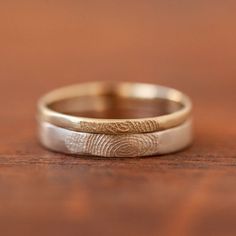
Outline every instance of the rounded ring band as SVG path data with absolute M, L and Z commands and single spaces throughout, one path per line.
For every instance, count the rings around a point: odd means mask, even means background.
M 107 157 L 134 157 L 149 156 L 170 153 L 178 151 L 186 147 L 191 144 L 193 138 L 192 131 L 192 121 L 190 118 L 180 126 L 163 131 L 143 134 L 129 134 L 117 135 L 95 134 L 86 133 L 73 131 L 58 127 L 47 122 L 39 122 L 39 132 L 41 143 L 47 148 L 54 151 L 71 154 L 88 155 Z
M 88 133 L 101 134 L 137 134 L 154 132 L 164 130 L 178 126 L 187 120 L 191 113 L 192 109 L 192 105 L 190 99 L 182 93 L 174 89 L 156 85 L 139 83 L 129 83 L 123 82 L 119 83 L 103 82 L 90 82 L 92 83 L 87 83 L 70 86 L 55 90 L 49 93 L 40 99 L 38 106 L 39 121 L 47 122 L 53 125 L 75 131 Z M 169 114 L 153 117 L 129 119 L 108 119 L 92 118 L 76 116 L 57 111 L 51 108 L 51 104 L 68 99 L 79 98 L 83 96 L 97 96 L 108 95 L 111 94 L 123 98 L 139 99 L 150 100 L 161 99 L 174 102 L 180 104 L 181 108 Z

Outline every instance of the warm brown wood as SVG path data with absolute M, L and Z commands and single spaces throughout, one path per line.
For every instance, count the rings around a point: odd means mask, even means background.
M 83 1 L 13 1 L 0 1 L 0 177 L 0 225 L 1 235 L 127 235 L 131 236 L 152 235 L 182 236 L 187 235 L 236 235 L 236 127 L 235 123 L 236 87 L 236 71 L 235 66 L 236 52 L 235 1 L 182 1 L 178 3 L 174 1 Z M 196 140 L 191 148 L 181 153 L 159 157 L 136 159 L 108 159 L 85 157 L 74 157 L 52 153 L 41 148 L 37 141 L 35 117 L 35 104 L 41 94 L 56 87 L 77 82 L 103 79 L 155 82 L 178 88 L 189 94 L 195 101 Z

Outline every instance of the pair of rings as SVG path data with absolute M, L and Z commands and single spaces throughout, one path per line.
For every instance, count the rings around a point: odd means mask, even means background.
M 38 105 L 38 115 L 39 137 L 42 144 L 50 150 L 65 153 L 83 155 L 89 155 L 107 157 L 137 157 L 148 156 L 171 153 L 185 148 L 191 144 L 193 138 L 192 131 L 192 105 L 190 99 L 185 95 L 177 90 L 161 86 L 151 84 L 119 82 L 121 83 L 101 82 L 93 82 L 70 86 L 55 90 L 47 94 L 40 99 Z

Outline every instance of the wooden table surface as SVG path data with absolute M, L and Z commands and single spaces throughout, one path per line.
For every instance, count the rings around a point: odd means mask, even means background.
M 23 235 L 126 235 L 130 236 L 153 235 L 183 236 L 188 235 L 228 235 L 236 235 L 236 127 L 235 123 L 236 87 L 236 43 L 235 13 L 236 3 L 232 1 L 151 1 L 71 1 L 56 1 L 2 0 L 0 4 L 0 191 L 0 231 L 2 236 Z M 36 102 L 40 95 L 54 88 L 69 84 L 93 80 L 123 80 L 152 82 L 178 88 L 190 95 L 194 101 L 195 131 L 195 141 L 193 146 L 187 150 L 177 154 L 158 157 L 117 159 L 84 157 L 74 157 L 52 153 L 42 148 L 38 143 L 35 118 Z

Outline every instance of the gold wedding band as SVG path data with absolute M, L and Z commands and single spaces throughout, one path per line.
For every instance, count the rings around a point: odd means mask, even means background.
M 193 138 L 192 131 L 192 120 L 191 115 L 192 107 L 190 99 L 185 95 L 177 90 L 157 85 L 137 83 L 124 83 L 94 82 L 75 85 L 55 90 L 44 96 L 40 100 L 38 106 L 38 116 L 39 138 L 44 147 L 57 152 L 81 155 L 89 155 L 107 157 L 138 157 L 172 153 L 180 150 L 191 144 Z
M 165 130 L 181 125 L 191 116 L 192 106 L 190 99 L 181 92 L 174 89 L 152 84 L 119 82 L 121 83 L 101 82 L 92 82 L 70 86 L 55 90 L 42 97 L 38 104 L 38 119 L 42 122 L 47 122 L 58 127 L 64 128 L 68 130 L 96 134 L 110 134 L 114 135 L 123 134 L 138 134 L 154 132 Z M 127 118 L 123 117 L 107 119 L 102 116 L 98 118 L 85 116 L 84 114 L 94 111 L 98 114 L 101 114 L 108 109 L 116 111 L 117 106 L 126 106 L 131 110 L 136 108 L 142 111 L 134 113 L 139 117 L 132 116 Z M 141 114 L 144 109 L 145 114 Z M 161 106 L 163 111 L 159 110 Z

